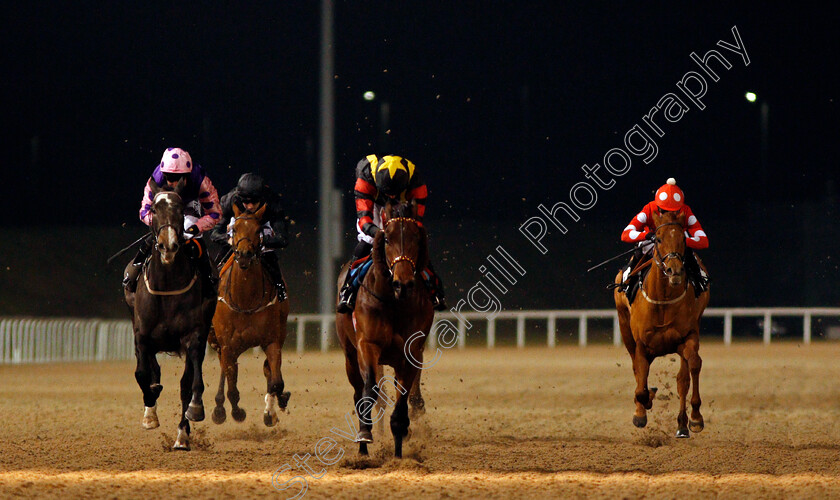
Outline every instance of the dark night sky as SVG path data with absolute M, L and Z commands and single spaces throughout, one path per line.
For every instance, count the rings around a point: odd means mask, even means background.
M 581 177 L 580 165 L 596 163 L 667 92 L 677 92 L 675 83 L 687 71 L 697 69 L 688 57 L 692 50 L 702 55 L 720 40 L 732 41 L 731 26 L 737 25 L 752 62 L 748 68 L 732 54 L 733 67 L 708 87 L 705 112 L 693 108 L 659 140 L 660 154 L 651 165 L 637 164 L 606 203 L 618 209 L 617 227 L 670 175 L 677 177 L 690 198 L 710 212 L 722 198 L 735 203 L 760 195 L 758 105 L 747 105 L 742 93 L 752 88 L 771 103 L 769 199 L 798 201 L 826 192 L 826 180 L 837 173 L 837 15 L 814 8 L 733 7 L 662 4 L 622 6 L 552 2 L 413 2 L 338 2 L 335 11 L 337 184 L 349 191 L 355 161 L 380 146 L 378 104 L 364 102 L 360 95 L 369 88 L 390 104 L 390 151 L 406 155 L 422 168 L 433 195 L 432 213 L 441 213 L 445 198 L 447 219 L 469 209 L 474 217 L 521 217 L 535 212 L 535 201 L 559 201 Z M 200 7 L 176 2 L 13 2 L 2 7 L 4 128 L 5 214 L 21 200 L 41 199 L 50 201 L 3 222 L 63 224 L 133 223 L 143 184 L 166 146 L 181 145 L 206 167 L 221 192 L 230 188 L 240 173 L 258 169 L 286 194 L 290 213 L 303 220 L 314 218 L 317 192 L 318 2 L 283 2 L 244 7 L 232 2 L 202 2 Z

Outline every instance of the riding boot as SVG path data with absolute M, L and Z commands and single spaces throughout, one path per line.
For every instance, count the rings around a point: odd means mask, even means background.
M 262 253 L 262 261 L 268 273 L 270 278 L 275 285 L 278 295 L 278 301 L 283 303 L 287 298 L 287 294 L 285 285 L 279 265 L 277 254 L 273 251 Z
M 338 313 L 348 313 L 354 311 L 356 296 L 358 289 L 353 284 L 355 275 L 351 272 L 370 256 L 372 244 L 360 240 L 354 249 L 353 260 L 351 265 L 346 274 L 344 283 L 339 292 L 339 299 L 337 307 Z
M 696 256 L 692 249 L 687 247 L 685 253 L 685 268 L 687 277 L 691 282 L 694 287 L 696 297 L 706 290 L 708 282 L 708 277 L 704 275 Z
M 632 290 L 639 278 L 639 273 L 634 274 L 630 274 L 642 259 L 643 253 L 641 248 L 639 246 L 633 254 L 628 264 L 625 269 L 622 282 L 619 286 L 619 291 L 625 293 L 629 290 Z
M 193 255 L 197 265 L 199 273 L 203 281 L 203 288 L 205 297 L 213 297 L 217 296 L 219 279 L 216 268 L 211 261 L 205 245 L 200 241 L 195 239 L 191 241 L 196 245 Z
M 448 309 L 445 299 L 444 285 L 430 263 L 423 274 L 426 276 L 426 285 L 430 288 L 432 296 L 431 298 L 434 309 L 438 311 L 444 311 Z
M 140 243 L 137 253 L 131 263 L 126 269 L 122 283 L 123 287 L 127 290 L 132 293 L 136 292 L 137 282 L 143 266 L 146 260 L 150 255 L 154 240 L 152 236 L 150 235 Z

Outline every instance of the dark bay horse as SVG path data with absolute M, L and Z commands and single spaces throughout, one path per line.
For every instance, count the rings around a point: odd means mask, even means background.
M 634 400 L 636 407 L 632 422 L 638 427 L 644 427 L 647 422 L 646 410 L 651 409 L 657 388 L 647 388 L 650 365 L 654 358 L 673 353 L 680 354 L 681 366 L 676 378 L 680 402 L 677 438 L 689 438 L 689 431 L 700 432 L 705 426 L 700 410 L 699 377 L 702 361 L 699 355 L 699 321 L 709 301 L 708 289 L 695 298 L 693 286 L 687 278 L 684 266 L 685 252 L 685 214 L 672 212 L 653 213 L 652 220 L 656 227 L 651 268 L 632 306 L 628 303 L 626 295 L 615 290 L 614 295 L 622 338 L 632 360 L 636 384 Z M 686 412 L 686 397 L 691 384 L 693 390 L 691 398 L 692 411 L 690 421 Z M 618 272 L 615 283 L 621 283 L 622 272 Z
M 354 313 L 336 314 L 336 328 L 338 337 L 345 354 L 347 376 L 354 389 L 353 400 L 359 420 L 359 428 L 356 439 L 361 454 L 366 455 L 368 451 L 367 444 L 373 442 L 372 425 L 383 416 L 384 410 L 374 406 L 381 394 L 382 364 L 393 367 L 395 374 L 396 400 L 390 423 L 395 445 L 395 456 L 401 459 L 403 438 L 407 436 L 410 423 L 408 408 L 409 398 L 415 411 L 422 412 L 424 406 L 419 383 L 424 344 L 433 322 L 434 311 L 421 274 L 427 265 L 428 253 L 426 231 L 415 220 L 416 204 L 394 206 L 389 203 L 381 212 L 382 228 L 374 239 L 372 251 L 373 264 L 361 284 Z M 407 360 L 406 341 L 418 332 L 423 335 L 422 341 L 411 341 L 407 347 L 414 362 Z M 347 264 L 338 278 L 338 289 L 344 282 L 344 273 L 349 272 Z
M 135 377 L 142 391 L 145 408 L 143 427 L 152 430 L 160 425 L 156 411 L 156 402 L 163 388 L 160 382 L 160 368 L 155 355 L 160 352 L 171 352 L 186 355 L 185 368 L 180 384 L 182 408 L 175 449 L 189 450 L 190 421 L 198 422 L 204 420 L 202 363 L 204 358 L 208 333 L 216 306 L 215 294 L 202 289 L 204 282 L 198 275 L 189 253 L 203 251 L 198 243 L 184 240 L 184 206 L 180 194 L 185 184 L 183 179 L 174 189 L 158 186 L 152 179 L 150 183 L 153 195 L 151 231 L 156 243 L 152 254 L 144 265 L 136 292 L 125 291 L 125 297 L 131 316 L 135 340 L 135 351 L 137 362 Z
M 242 353 L 251 348 L 259 346 L 265 353 L 264 372 L 267 382 L 266 407 L 264 413 L 264 422 L 267 427 L 277 424 L 279 410 L 286 408 L 290 393 L 284 391 L 284 381 L 281 373 L 282 349 L 287 333 L 288 300 L 279 302 L 276 288 L 263 266 L 260 257 L 260 233 L 262 229 L 262 217 L 266 208 L 265 204 L 254 213 L 240 211 L 237 205 L 233 204 L 234 217 L 232 254 L 226 263 L 221 274 L 218 303 L 209 340 L 212 347 L 219 352 L 221 371 L 213 418 L 214 423 L 220 424 L 225 421 L 224 395 L 225 379 L 228 383 L 228 397 L 230 401 L 234 420 L 240 422 L 245 419 L 246 411 L 238 406 L 240 396 L 237 386 L 238 369 L 237 360 Z

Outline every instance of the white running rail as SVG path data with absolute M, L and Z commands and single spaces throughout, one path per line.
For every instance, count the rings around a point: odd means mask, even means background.
M 44 318 L 9 317 L 0 319 L 0 364 L 120 360 L 135 359 L 131 321 L 75 318 Z M 450 321 L 458 330 L 457 346 L 464 349 L 468 333 L 467 322 L 471 323 L 476 334 L 486 334 L 486 347 L 493 348 L 496 344 L 497 321 L 515 321 L 516 346 L 522 348 L 526 343 L 526 322 L 545 322 L 545 345 L 552 348 L 558 344 L 558 321 L 577 320 L 577 345 L 586 346 L 589 340 L 589 320 L 612 320 L 612 343 L 620 345 L 621 341 L 616 312 L 609 309 L 594 310 L 559 310 L 503 311 L 488 320 L 486 313 L 464 312 L 458 315 L 450 312 L 436 314 L 436 322 L 443 319 Z M 704 314 L 704 318 L 714 317 L 723 318 L 723 341 L 727 346 L 733 342 L 733 318 L 754 318 L 761 321 L 763 343 L 771 343 L 773 318 L 802 318 L 802 343 L 809 344 L 812 338 L 812 324 L 815 318 L 840 318 L 840 308 L 708 308 Z M 312 332 L 317 328 L 318 336 L 316 344 L 323 352 L 337 345 L 334 330 L 334 315 L 303 314 L 289 316 L 289 335 L 295 335 L 296 352 L 303 353 L 307 345 L 307 325 Z M 437 346 L 434 329 L 428 341 L 430 346 Z M 701 323 L 701 336 L 707 331 Z

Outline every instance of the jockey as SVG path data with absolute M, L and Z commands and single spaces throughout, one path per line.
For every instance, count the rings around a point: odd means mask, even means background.
M 145 187 L 139 214 L 141 221 L 148 226 L 152 221 L 152 201 L 154 197 L 150 185 L 153 179 L 160 187 L 175 187 L 181 179 L 186 179 L 186 184 L 181 194 L 184 204 L 184 228 L 185 238 L 196 245 L 191 257 L 196 260 L 200 275 L 204 278 L 205 287 L 208 296 L 216 294 L 218 280 L 204 245 L 201 240 L 201 233 L 212 229 L 219 221 L 221 213 L 217 191 L 201 165 L 193 164 L 189 153 L 180 148 L 168 148 L 163 154 L 160 164 L 155 168 Z M 143 264 L 150 254 L 155 239 L 151 236 L 142 241 L 136 256 L 126 270 L 123 282 L 124 287 L 133 293 L 136 289 L 137 281 Z
M 647 204 L 631 221 L 622 232 L 621 240 L 628 243 L 638 243 L 638 249 L 633 256 L 624 272 L 622 290 L 632 290 L 638 279 L 638 273 L 633 276 L 628 276 L 644 256 L 652 254 L 653 248 L 652 238 L 656 229 L 653 224 L 651 215 L 654 210 L 659 213 L 680 211 L 685 215 L 685 224 L 684 228 L 686 237 L 685 268 L 687 276 L 694 286 L 696 296 L 705 290 L 709 281 L 708 277 L 700 267 L 696 256 L 693 251 L 707 248 L 709 244 L 707 236 L 690 207 L 684 203 L 684 195 L 682 190 L 677 186 L 674 178 L 669 178 L 666 183 L 657 190 L 654 201 Z
M 338 312 L 345 313 L 350 312 L 354 309 L 359 280 L 354 279 L 357 273 L 353 271 L 361 267 L 369 260 L 374 237 L 381 227 L 380 211 L 388 201 L 397 202 L 417 201 L 416 221 L 422 226 L 427 194 L 427 188 L 412 162 L 398 156 L 383 156 L 369 155 L 356 165 L 356 181 L 354 189 L 357 218 L 356 226 L 358 243 L 355 248 L 352 263 L 339 294 Z M 426 279 L 426 283 L 432 293 L 432 302 L 435 310 L 445 310 L 444 289 L 441 281 L 429 264 L 423 273 Z
M 264 224 L 261 235 L 262 250 L 261 259 L 277 289 L 279 302 L 287 299 L 286 287 L 279 266 L 276 250 L 286 247 L 289 243 L 287 218 L 281 205 L 281 197 L 269 187 L 261 176 L 253 173 L 247 173 L 242 175 L 238 181 L 237 186 L 221 198 L 222 220 L 220 224 L 215 227 L 211 234 L 211 239 L 226 249 L 230 249 L 234 217 L 233 208 L 234 204 L 240 207 L 242 212 L 255 213 L 263 204 L 267 205 L 263 217 Z

